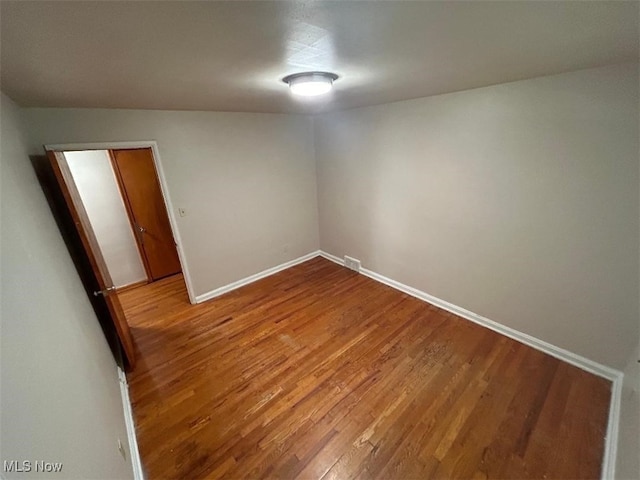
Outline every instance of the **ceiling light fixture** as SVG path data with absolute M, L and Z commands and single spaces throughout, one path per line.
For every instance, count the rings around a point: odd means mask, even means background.
M 283 78 L 283 82 L 288 84 L 293 94 L 303 96 L 315 96 L 327 93 L 332 89 L 332 83 L 339 77 L 335 74 L 326 72 L 305 72 L 289 75 Z

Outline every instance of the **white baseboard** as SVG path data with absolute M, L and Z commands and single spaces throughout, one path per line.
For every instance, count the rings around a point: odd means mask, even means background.
M 286 269 L 321 255 L 319 250 L 307 254 L 292 260 L 247 277 L 197 296 L 195 297 L 196 303 L 201 303 L 256 281 L 269 276 Z
M 623 373 L 594 361 L 494 321 L 470 311 L 389 278 L 365 268 L 361 268 L 360 273 L 377 281 L 431 304 L 450 312 L 458 316 L 490 329 L 584 370 L 588 372 L 612 381 L 612 390 L 602 470 L 602 479 L 614 479 L 617 449 Z M 344 267 L 344 261 L 338 257 L 323 251 L 319 251 L 321 256 Z
M 130 400 L 126 375 L 122 369 L 118 366 L 118 373 L 126 427 L 130 452 L 130 458 L 132 466 L 134 478 L 136 480 L 144 480 L 144 476 L 135 431 L 135 426 L 131 404 Z
M 344 260 L 338 257 L 328 253 L 321 250 L 320 252 L 320 256 L 333 262 L 341 266 L 344 266 Z
M 601 479 L 606 480 L 614 480 L 617 460 L 617 449 L 619 434 L 619 427 L 621 406 L 623 382 L 623 375 L 621 372 L 618 377 L 613 380 L 612 385 L 612 389 L 607 428 L 605 443 L 605 449 L 602 467 Z

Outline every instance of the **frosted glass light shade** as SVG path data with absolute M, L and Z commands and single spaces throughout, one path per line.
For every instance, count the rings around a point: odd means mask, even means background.
M 283 81 L 288 84 L 292 93 L 296 95 L 305 96 L 316 96 L 328 93 L 332 89 L 333 81 L 337 79 L 337 75 L 325 72 L 310 72 L 291 75 L 284 78 Z

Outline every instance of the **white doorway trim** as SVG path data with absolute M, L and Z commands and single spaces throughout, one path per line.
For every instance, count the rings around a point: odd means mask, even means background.
M 53 144 L 44 146 L 45 150 L 59 152 L 85 150 L 109 150 L 143 148 L 151 148 L 157 174 L 160 181 L 160 186 L 175 242 L 190 303 L 195 305 L 196 301 L 193 289 L 185 254 L 183 248 L 176 217 L 163 169 L 158 146 L 156 141 L 128 141 L 126 142 L 75 143 L 69 144 Z

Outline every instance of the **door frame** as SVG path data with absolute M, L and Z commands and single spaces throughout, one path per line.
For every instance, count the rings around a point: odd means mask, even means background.
M 156 141 L 128 141 L 124 142 L 106 142 L 84 143 L 58 144 L 48 144 L 44 146 L 45 150 L 56 152 L 90 150 L 111 150 L 126 149 L 151 148 L 154 164 L 160 185 L 160 188 L 169 219 L 170 226 L 172 231 L 190 303 L 195 304 L 195 297 L 183 247 L 183 243 L 179 233 L 177 219 L 170 196 L 157 143 Z

